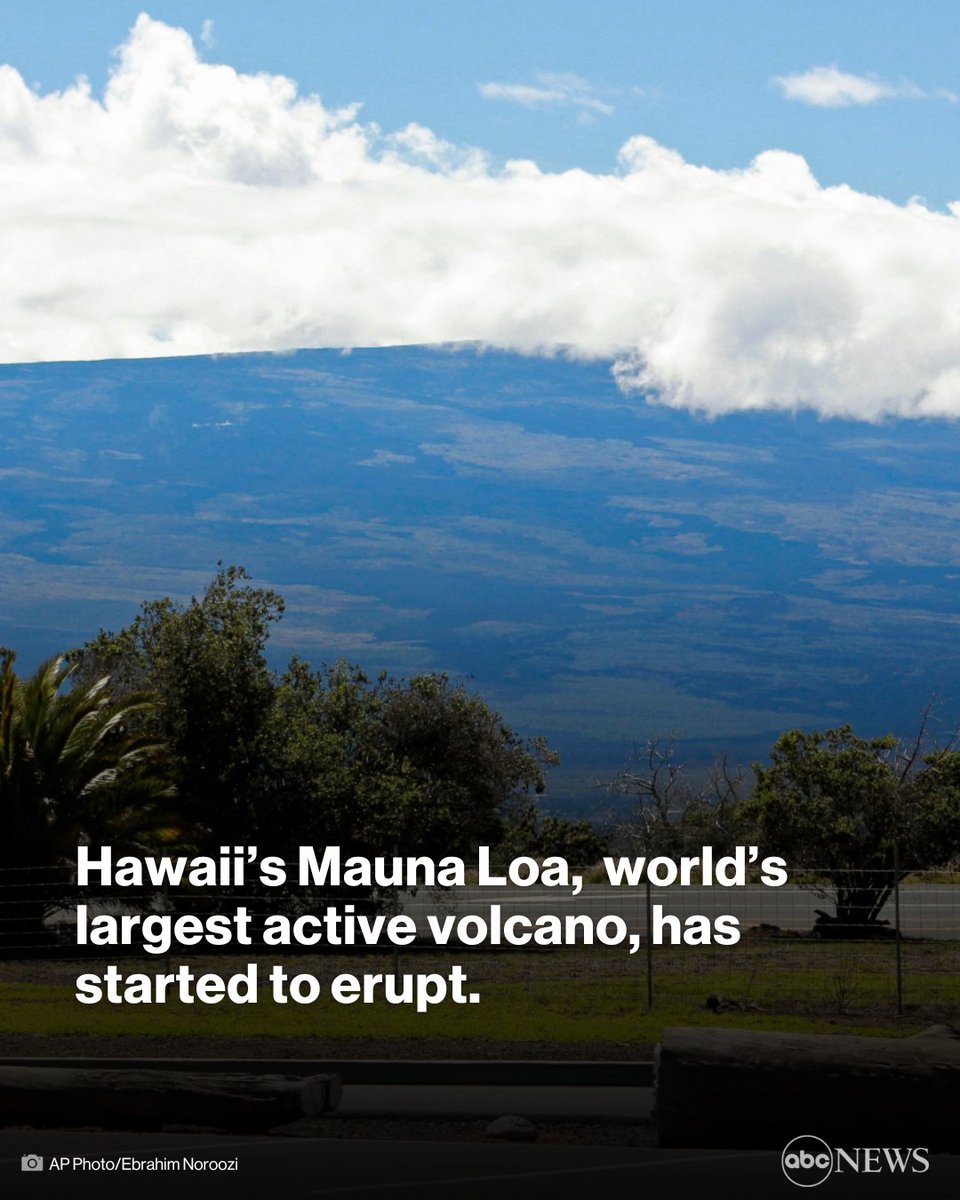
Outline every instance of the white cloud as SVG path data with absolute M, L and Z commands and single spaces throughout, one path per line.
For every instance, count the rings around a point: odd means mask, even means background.
M 391 466 L 397 464 L 410 464 L 416 461 L 414 456 L 402 454 L 377 448 L 373 456 L 365 459 L 359 460 L 356 465 L 367 467 L 374 467 Z
M 456 169 L 470 173 L 482 172 L 486 167 L 486 157 L 478 149 L 459 147 L 438 137 L 429 129 L 416 123 L 410 123 L 400 131 L 386 136 L 383 140 L 386 147 L 393 151 L 401 158 L 405 158 L 410 162 L 449 170 Z M 371 132 L 375 132 L 375 127 L 371 127 Z
M 200 34 L 199 39 L 207 48 L 211 48 L 215 45 L 214 22 L 210 17 L 203 21 Z
M 627 392 L 714 413 L 750 408 L 809 408 L 873 420 L 884 415 L 960 415 L 960 204 L 943 214 L 816 182 L 801 157 L 768 150 L 743 169 L 719 171 L 695 165 L 644 136 L 628 141 L 615 174 L 545 173 L 527 161 L 494 172 L 481 154 L 452 147 L 420 125 L 389 135 L 358 119 L 356 107 L 333 111 L 283 77 L 245 74 L 199 60 L 188 35 L 142 16 L 129 37 L 101 101 L 83 81 L 61 93 L 38 95 L 8 66 L 0 75 L 0 362 L 110 358 L 339 346 L 471 341 L 516 350 L 617 358 L 617 379 Z
M 554 74 L 541 72 L 536 75 L 536 85 L 487 82 L 478 84 L 478 90 L 484 98 L 511 102 L 531 109 L 552 106 L 570 106 L 592 113 L 610 116 L 614 111 L 613 106 L 597 97 L 591 84 L 580 76 L 569 74 Z
M 804 72 L 776 77 L 773 82 L 779 86 L 786 98 L 817 107 L 844 107 L 856 105 L 869 105 L 884 99 L 899 98 L 923 99 L 926 93 L 911 83 L 890 84 L 872 76 L 861 76 L 841 71 L 836 65 L 814 67 Z

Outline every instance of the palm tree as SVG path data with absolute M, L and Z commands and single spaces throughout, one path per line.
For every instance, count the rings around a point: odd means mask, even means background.
M 155 697 L 141 692 L 115 699 L 107 676 L 88 684 L 66 687 L 75 668 L 61 655 L 45 661 L 29 679 L 20 679 L 13 669 L 14 655 L 8 652 L 0 670 L 0 909 L 0 945 L 7 954 L 39 948 L 47 938 L 43 919 L 70 900 L 70 866 L 80 842 L 107 843 L 130 850 L 153 848 L 179 839 L 180 832 L 165 809 L 174 792 L 164 770 L 165 746 L 157 738 L 134 730 L 157 705 Z

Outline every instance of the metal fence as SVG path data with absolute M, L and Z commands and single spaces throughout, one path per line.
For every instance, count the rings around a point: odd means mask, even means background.
M 945 1019 L 960 1011 L 960 881 L 938 871 L 913 872 L 900 881 L 893 872 L 841 872 L 847 921 L 837 920 L 837 887 L 828 868 L 793 873 L 788 883 L 776 889 L 752 882 L 743 887 L 668 886 L 613 887 L 588 884 L 576 898 L 552 889 L 467 888 L 445 898 L 460 912 L 484 912 L 497 905 L 506 913 L 587 913 L 597 921 L 607 914 L 619 914 L 641 941 L 636 953 L 582 946 L 571 958 L 587 970 L 586 986 L 594 986 L 599 975 L 612 980 L 634 980 L 636 1001 L 648 1009 L 684 1005 L 721 1011 L 773 1012 L 823 1015 L 918 1013 Z M 849 900 L 868 885 L 890 891 L 875 920 L 867 921 L 868 903 L 859 914 Z M 739 940 L 726 946 L 714 940 L 720 917 L 735 917 Z M 407 901 L 407 910 L 425 913 L 432 899 L 420 895 Z

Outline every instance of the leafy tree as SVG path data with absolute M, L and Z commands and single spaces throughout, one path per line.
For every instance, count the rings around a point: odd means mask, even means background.
M 0 944 L 7 951 L 35 946 L 44 940 L 44 918 L 65 901 L 65 865 L 74 859 L 78 843 L 106 841 L 133 849 L 160 846 L 180 836 L 166 809 L 174 790 L 163 770 L 164 745 L 154 737 L 133 732 L 131 726 L 154 707 L 154 698 L 141 693 L 115 699 L 107 676 L 79 686 L 67 687 L 75 669 L 60 656 L 47 661 L 26 681 L 14 673 L 14 655 L 7 652 L 0 675 L 0 813 L 5 834 L 0 845 L 0 876 L 5 884 Z
M 369 852 L 434 853 L 468 852 L 481 842 L 500 840 L 511 807 L 521 796 L 543 789 L 545 767 L 556 759 L 541 739 L 521 740 L 483 700 L 441 674 L 425 674 L 399 681 L 383 675 L 372 681 L 361 669 L 342 662 L 315 672 L 296 658 L 279 683 L 270 719 L 268 779 L 275 795 L 270 806 L 275 827 L 301 840 L 338 844 Z
M 831 881 L 836 909 L 835 918 L 822 920 L 820 925 L 875 930 L 896 880 L 914 870 L 945 861 L 960 848 L 960 752 L 950 749 L 923 754 L 926 713 L 917 737 L 906 747 L 891 736 L 862 740 L 849 725 L 810 734 L 798 729 L 783 734 L 772 748 L 770 766 L 755 765 L 756 788 L 744 807 L 744 817 L 753 822 L 765 849 L 784 855 L 792 865 L 810 868 Z
M 397 798 L 399 780 L 388 777 L 389 761 L 379 733 L 380 691 L 360 669 L 344 663 L 315 672 L 303 661 L 294 657 L 278 684 L 265 724 L 263 784 L 260 803 L 271 813 L 273 849 L 284 853 L 298 843 L 332 844 L 360 848 L 376 808 Z
M 343 662 L 315 671 L 296 657 L 278 679 L 266 664 L 265 646 L 271 627 L 283 614 L 284 602 L 276 592 L 253 587 L 243 567 L 221 567 L 205 593 L 183 608 L 166 599 L 146 603 L 132 624 L 116 634 L 104 633 L 76 654 L 84 678 L 108 671 L 129 683 L 156 689 L 163 701 L 155 723 L 172 748 L 182 810 L 207 829 L 206 844 L 245 843 L 282 853 L 301 843 L 331 843 L 383 853 L 397 846 L 407 853 L 455 852 L 501 837 L 505 816 L 517 797 L 543 790 L 545 768 L 556 759 L 542 739 L 521 740 L 482 699 L 440 674 L 422 674 L 407 680 L 368 676 L 359 668 Z
M 480 843 L 496 844 L 502 836 L 510 806 L 522 797 L 544 792 L 546 768 L 558 761 L 543 738 L 521 739 L 485 701 L 442 673 L 420 674 L 407 682 L 385 681 L 381 724 L 385 745 L 393 761 L 416 781 L 416 798 L 403 823 L 421 840 L 426 852 L 467 852 Z
M 221 567 L 203 594 L 182 608 L 167 598 L 144 603 L 133 623 L 116 634 L 103 632 L 75 655 L 81 677 L 87 679 L 107 673 L 127 686 L 151 688 L 163 700 L 150 723 L 171 747 L 182 810 L 209 831 L 208 839 L 212 844 L 254 841 L 264 817 L 256 811 L 264 763 L 263 740 L 265 721 L 274 699 L 275 683 L 263 653 L 270 626 L 282 617 L 284 602 L 275 591 L 252 587 L 243 567 Z

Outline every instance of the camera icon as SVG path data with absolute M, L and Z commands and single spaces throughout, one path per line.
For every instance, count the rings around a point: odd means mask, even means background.
M 34 1154 L 21 1155 L 21 1172 L 38 1172 L 44 1170 L 44 1157 Z

